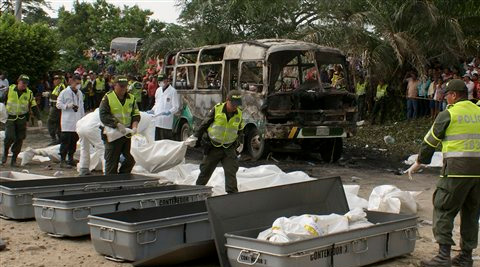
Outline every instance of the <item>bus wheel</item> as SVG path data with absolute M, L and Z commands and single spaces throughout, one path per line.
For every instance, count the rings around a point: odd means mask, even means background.
M 324 162 L 331 163 L 336 162 L 341 158 L 343 147 L 343 142 L 342 138 L 331 138 L 333 139 L 328 139 L 324 142 L 320 148 L 320 153 L 322 158 Z
M 245 147 L 252 160 L 255 161 L 261 158 L 265 149 L 265 140 L 260 136 L 257 128 L 253 127 L 246 134 L 244 147 Z
M 187 121 L 183 120 L 182 119 L 178 133 L 177 139 L 180 141 L 185 141 L 191 134 L 190 126 L 189 125 Z

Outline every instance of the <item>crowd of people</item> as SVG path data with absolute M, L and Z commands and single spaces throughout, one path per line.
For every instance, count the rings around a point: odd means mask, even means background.
M 446 100 L 445 89 L 448 82 L 453 79 L 462 79 L 468 90 L 468 99 L 474 103 L 480 102 L 480 59 L 474 57 L 473 59 L 462 63 L 457 67 L 443 67 L 438 63 L 433 63 L 425 75 L 418 77 L 417 73 L 412 71 L 407 73 L 404 79 L 406 103 L 406 116 L 407 120 L 430 116 L 433 120 L 442 111 L 446 109 L 447 104 Z M 374 97 L 375 102 L 373 106 L 371 119 L 374 124 L 378 118 L 383 123 L 386 104 L 385 98 L 389 85 L 382 79 L 378 79 Z M 359 76 L 355 88 L 358 99 L 359 119 L 365 118 L 366 109 L 365 98 L 367 82 L 364 76 Z

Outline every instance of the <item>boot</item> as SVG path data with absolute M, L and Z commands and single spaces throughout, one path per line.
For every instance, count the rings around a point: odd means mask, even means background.
M 69 169 L 70 169 L 73 167 L 69 165 L 65 160 L 61 160 L 60 164 L 60 168 Z
M 11 167 L 17 167 L 17 162 L 16 164 L 17 156 L 18 155 L 12 155 L 11 162 Z
M 450 255 L 451 250 L 451 246 L 449 245 L 441 245 L 440 243 L 439 247 L 439 251 L 437 255 L 429 261 L 421 261 L 421 266 L 424 267 L 450 267 L 452 263 Z
M 452 259 L 452 265 L 455 266 L 467 267 L 471 267 L 473 266 L 472 251 L 473 250 L 464 250 L 462 249 L 460 253 Z
M 80 168 L 79 172 L 79 176 L 87 176 L 91 175 L 91 173 L 88 168 Z

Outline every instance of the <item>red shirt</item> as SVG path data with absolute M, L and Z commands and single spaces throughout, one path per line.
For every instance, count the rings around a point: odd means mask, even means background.
M 147 93 L 149 97 L 155 97 L 155 95 L 157 88 L 157 84 L 154 82 L 148 82 Z
M 480 81 L 475 81 L 474 84 L 474 98 L 476 99 L 480 99 Z

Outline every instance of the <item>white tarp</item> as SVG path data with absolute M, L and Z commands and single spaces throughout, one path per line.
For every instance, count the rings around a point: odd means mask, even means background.
M 299 216 L 293 216 L 289 218 L 283 217 L 278 218 L 273 222 L 272 227 L 263 231 L 258 235 L 258 239 L 276 243 L 284 243 L 324 236 L 330 234 L 347 231 L 360 228 L 368 227 L 374 224 L 367 221 L 365 212 L 362 209 L 358 208 L 352 210 L 344 215 L 335 214 L 325 215 L 313 215 L 307 214 Z
M 373 189 L 371 194 L 369 200 L 368 210 L 373 211 L 387 212 L 391 213 L 416 214 L 417 212 L 417 204 L 415 199 L 418 195 L 422 193 L 421 191 L 403 191 L 392 185 L 381 185 L 383 186 L 378 186 Z
M 442 152 L 435 152 L 433 156 L 430 164 L 426 165 L 428 167 L 442 167 L 443 165 L 443 156 Z M 408 159 L 404 161 L 404 164 L 409 165 L 411 165 L 415 163 L 417 159 L 418 155 L 419 154 L 410 155 Z
M 0 122 L 5 123 L 6 123 L 6 122 L 8 118 L 8 117 L 5 105 L 2 103 L 0 103 Z
M 352 210 L 356 208 L 367 209 L 369 204 L 367 200 L 359 197 L 358 196 L 360 185 L 343 185 L 344 190 L 350 210 Z

